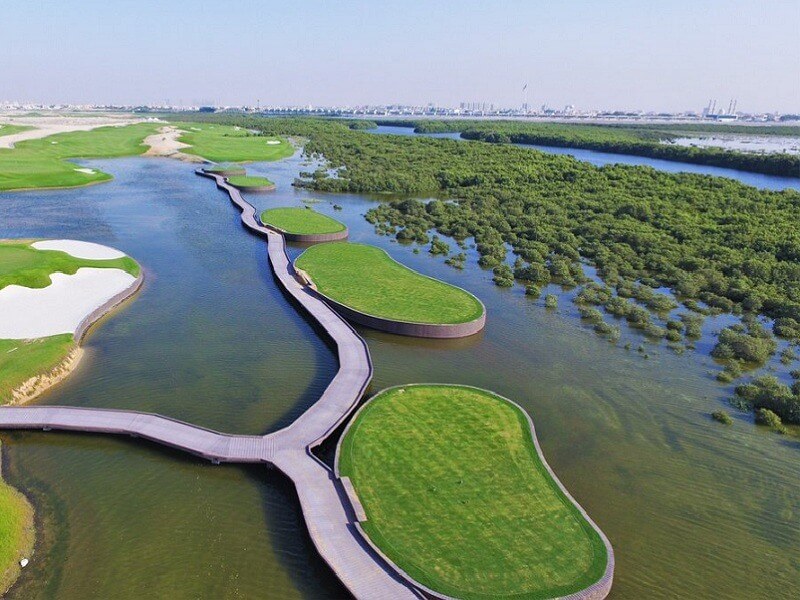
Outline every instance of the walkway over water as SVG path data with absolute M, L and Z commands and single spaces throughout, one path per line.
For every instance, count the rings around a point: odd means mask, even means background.
M 268 239 L 268 253 L 275 275 L 285 289 L 320 326 L 336 346 L 339 369 L 319 400 L 288 427 L 265 436 L 229 435 L 158 415 L 133 411 L 51 406 L 0 407 L 0 429 L 50 429 L 129 435 L 142 438 L 191 453 L 214 462 L 264 463 L 277 467 L 294 482 L 311 538 L 319 552 L 343 583 L 359 599 L 403 599 L 424 597 L 361 539 L 355 528 L 356 516 L 341 482 L 329 468 L 312 454 L 311 450 L 323 442 L 355 408 L 372 378 L 372 364 L 366 343 L 349 324 L 299 281 L 287 254 L 283 236 L 259 223 L 253 206 L 244 200 L 237 189 L 227 184 L 223 177 L 198 170 L 197 174 L 214 179 L 242 211 L 242 222 L 247 228 Z

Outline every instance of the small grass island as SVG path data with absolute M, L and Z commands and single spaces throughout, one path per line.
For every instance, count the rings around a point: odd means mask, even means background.
M 316 211 L 308 207 L 281 207 L 264 210 L 260 216 L 262 223 L 286 233 L 300 235 L 325 235 L 346 232 L 346 226 L 337 220 Z
M 222 164 L 215 165 L 211 165 L 203 168 L 204 171 L 212 174 L 224 176 L 241 176 L 246 175 L 246 171 L 244 167 L 238 165 Z
M 421 384 L 391 388 L 376 395 L 356 415 L 344 432 L 336 457 L 338 473 L 349 478 L 367 517 L 359 525 L 372 543 L 411 578 L 436 593 L 459 598 L 484 599 L 494 598 L 535 599 L 559 597 L 577 593 L 601 581 L 610 585 L 613 555 L 603 536 L 559 485 L 540 453 L 531 422 L 520 407 L 491 392 L 466 386 Z
M 306 273 L 321 294 L 347 307 L 365 314 L 400 322 L 449 325 L 469 323 L 483 318 L 485 311 L 482 303 L 473 295 L 455 286 L 420 274 L 392 259 L 384 250 L 370 245 L 351 243 L 320 244 L 307 249 L 295 262 L 296 267 Z
M 270 191 L 275 189 L 275 184 L 267 178 L 258 176 L 239 175 L 235 175 L 227 178 L 227 182 L 231 185 L 243 191 Z

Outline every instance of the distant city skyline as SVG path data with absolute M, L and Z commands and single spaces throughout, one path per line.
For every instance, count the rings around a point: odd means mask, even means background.
M 630 0 L 611 0 L 601 3 L 576 0 L 567 3 L 446 1 L 438 2 L 309 2 L 290 4 L 250 0 L 222 2 L 176 0 L 167 4 L 148 0 L 131 1 L 65 0 L 59 2 L 15 3 L 5 8 L 0 25 L 0 52 L 4 57 L 0 99 L 37 103 L 107 104 L 184 104 L 335 106 L 403 104 L 457 107 L 463 102 L 492 104 L 496 107 L 520 107 L 525 100 L 531 108 L 575 106 L 579 110 L 702 111 L 713 98 L 724 108 L 735 98 L 739 112 L 800 112 L 800 3 L 793 0 L 765 3 L 713 0 L 647 5 Z

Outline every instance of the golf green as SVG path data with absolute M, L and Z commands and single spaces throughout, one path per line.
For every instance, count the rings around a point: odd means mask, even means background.
M 274 183 L 265 177 L 240 175 L 235 175 L 237 176 L 228 177 L 227 180 L 233 186 L 244 190 L 251 189 L 266 189 L 274 187 Z
M 361 527 L 371 540 L 392 562 L 421 584 L 441 594 L 461 598 L 483 599 L 496 598 L 534 599 L 558 597 L 578 592 L 602 579 L 610 559 L 602 537 L 551 476 L 535 444 L 532 429 L 525 413 L 518 406 L 488 391 L 457 385 L 410 385 L 381 391 L 360 410 L 345 433 L 336 457 L 340 475 L 349 477 L 367 516 Z
M 369 245 L 350 243 L 331 243 L 317 245 L 307 249 L 295 262 L 296 267 L 307 273 L 319 291 L 333 300 L 362 313 L 396 321 L 433 324 L 453 324 L 473 321 L 483 315 L 484 307 L 475 296 L 457 287 L 420 274 L 395 261 L 384 250 Z
M 287 207 L 264 210 L 261 215 L 261 221 L 265 224 L 289 233 L 302 235 L 336 233 L 345 230 L 345 225 L 330 217 L 317 212 L 309 208 Z

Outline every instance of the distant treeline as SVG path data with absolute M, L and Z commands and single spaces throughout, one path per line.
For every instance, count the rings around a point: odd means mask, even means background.
M 765 174 L 800 178 L 800 156 L 786 153 L 761 154 L 747 153 L 718 148 L 681 146 L 668 143 L 686 135 L 708 133 L 726 133 L 800 136 L 800 127 L 788 126 L 749 127 L 745 126 L 708 125 L 613 125 L 538 123 L 511 121 L 450 120 L 446 121 L 418 120 L 384 120 L 380 124 L 411 127 L 418 133 L 460 133 L 462 138 L 493 143 L 513 143 L 587 149 L 603 152 L 641 156 L 658 159 L 734 169 Z

